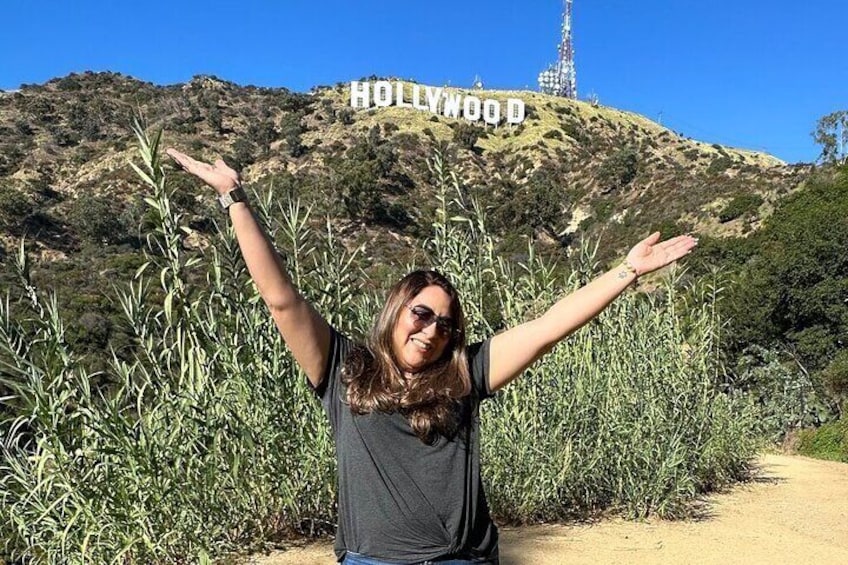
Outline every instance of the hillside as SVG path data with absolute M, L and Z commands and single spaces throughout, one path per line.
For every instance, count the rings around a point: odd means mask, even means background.
M 78 350 L 106 363 L 103 352 L 132 344 L 112 287 L 128 280 L 145 261 L 146 240 L 153 227 L 145 189 L 128 163 L 140 161 L 131 125 L 139 113 L 152 131 L 164 130 L 164 142 L 207 160 L 221 156 L 242 171 L 245 181 L 262 191 L 271 185 L 283 204 L 290 195 L 311 206 L 313 226 L 322 231 L 326 220 L 347 249 L 362 248 L 357 263 L 378 285 L 396 266 L 422 262 L 436 207 L 436 181 L 427 164 L 438 147 L 444 148 L 449 163 L 463 183 L 462 196 L 479 200 L 500 253 L 522 260 L 530 238 L 539 251 L 563 265 L 582 240 L 600 241 L 599 261 L 614 261 L 634 242 L 656 228 L 667 234 L 687 231 L 721 238 L 757 232 L 776 204 L 811 178 L 811 166 L 789 166 L 770 156 L 689 140 L 633 113 L 527 92 L 484 92 L 486 98 L 520 97 L 526 102 L 527 118 L 522 125 L 486 129 L 461 120 L 406 108 L 355 110 L 349 107 L 349 84 L 315 88 L 309 95 L 281 89 L 244 87 L 211 77 L 196 77 L 184 85 L 158 86 L 114 73 L 75 74 L 0 95 L 0 289 L 10 289 L 12 299 L 25 295 L 13 261 L 23 239 L 32 264 L 28 273 L 37 288 L 54 291 L 68 324 L 66 339 Z M 174 209 L 183 214 L 184 248 L 202 250 L 222 216 L 209 190 L 168 164 Z M 202 269 L 193 275 L 202 285 Z
M 530 92 L 485 91 L 486 98 L 521 97 L 527 104 L 528 119 L 521 125 L 485 129 L 460 120 L 404 108 L 351 110 L 347 84 L 317 88 L 308 96 L 283 89 L 244 87 L 211 77 L 197 77 L 184 85 L 158 86 L 114 73 L 74 74 L 0 96 L 0 240 L 7 254 L 24 234 L 43 259 L 63 259 L 92 244 L 138 242 L 137 226 L 144 213 L 138 194 L 142 189 L 127 163 L 136 153 L 130 126 L 133 114 L 141 114 L 151 129 L 165 129 L 165 142 L 207 159 L 220 155 L 242 168 L 244 179 L 259 185 L 270 183 L 315 205 L 315 217 L 330 216 L 348 242 L 373 240 L 373 251 L 391 258 L 416 249 L 430 222 L 434 191 L 426 162 L 436 147 L 452 141 L 451 162 L 469 193 L 486 204 L 491 229 L 501 238 L 505 249 L 523 249 L 525 235 L 547 244 L 555 253 L 574 244 L 575 239 L 601 237 L 610 255 L 654 227 L 720 236 L 742 234 L 756 228 L 778 200 L 798 187 L 810 170 L 805 166 L 788 166 L 772 156 L 693 141 L 635 114 Z M 191 226 L 201 240 L 215 214 L 207 193 L 180 175 L 173 178 L 183 188 L 178 204 L 191 214 Z

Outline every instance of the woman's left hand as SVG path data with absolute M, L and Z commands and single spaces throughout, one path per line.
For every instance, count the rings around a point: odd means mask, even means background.
M 655 232 L 632 248 L 627 256 L 627 261 L 636 271 L 637 275 L 642 275 L 652 272 L 673 262 L 689 253 L 699 241 L 690 235 L 682 235 L 660 242 L 660 232 Z

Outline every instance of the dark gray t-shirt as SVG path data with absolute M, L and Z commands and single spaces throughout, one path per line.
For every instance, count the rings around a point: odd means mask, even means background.
M 420 441 L 403 415 L 396 413 L 353 414 L 346 402 L 346 386 L 341 382 L 340 373 L 346 356 L 355 345 L 346 337 L 332 329 L 329 362 L 321 384 L 315 391 L 320 398 L 330 421 L 335 441 L 338 466 L 339 513 L 335 553 L 340 562 L 348 550 L 383 560 L 402 563 L 429 560 L 447 556 L 487 557 L 496 562 L 498 553 L 498 531 L 491 518 L 483 489 L 480 468 L 479 400 L 492 396 L 488 386 L 489 341 L 473 345 L 467 349 L 473 392 L 463 399 L 461 421 L 467 423 L 452 440 L 441 435 L 432 446 Z

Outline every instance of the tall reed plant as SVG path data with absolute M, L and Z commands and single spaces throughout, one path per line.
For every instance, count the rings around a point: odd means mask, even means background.
M 673 269 L 658 291 L 651 294 L 625 293 L 591 323 L 558 346 L 482 407 L 484 477 L 493 513 L 505 521 L 528 522 L 583 516 L 588 512 L 615 509 L 635 518 L 654 514 L 671 518 L 689 514 L 699 494 L 745 476 L 756 445 L 757 413 L 749 396 L 722 394 L 725 373 L 721 363 L 719 342 L 722 325 L 715 308 L 720 290 L 708 282 L 691 289 L 689 305 L 678 292 L 680 278 Z M 472 319 L 472 338 L 481 339 L 500 328 L 514 326 L 541 313 L 565 294 L 584 284 L 598 272 L 594 248 L 583 244 L 566 273 L 538 257 L 531 244 L 522 262 L 510 262 L 498 256 L 480 204 L 464 200 L 458 178 L 450 173 L 439 155 L 433 160 L 440 205 L 430 246 L 437 265 L 457 281 Z

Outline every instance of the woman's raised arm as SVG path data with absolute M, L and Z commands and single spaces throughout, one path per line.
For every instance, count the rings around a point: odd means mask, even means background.
M 299 293 L 286 272 L 281 258 L 258 222 L 246 201 L 232 203 L 228 209 L 240 249 L 251 276 L 270 311 L 276 325 L 298 364 L 303 369 L 313 386 L 317 387 L 320 383 L 329 355 L 330 330 L 328 324 L 314 308 Z M 168 149 L 167 154 L 181 167 L 215 189 L 220 196 L 226 194 L 240 186 L 238 173 L 219 159 L 212 165 L 198 161 L 174 149 Z
M 698 244 L 696 239 L 685 234 L 659 243 L 660 233 L 656 232 L 633 247 L 622 265 L 596 278 L 588 284 L 561 299 L 540 317 L 510 329 L 493 337 L 490 350 L 489 386 L 492 391 L 502 388 L 540 357 L 552 349 L 554 345 L 581 327 L 596 316 L 628 287 L 638 276 L 649 273 L 673 262 L 690 252 Z

